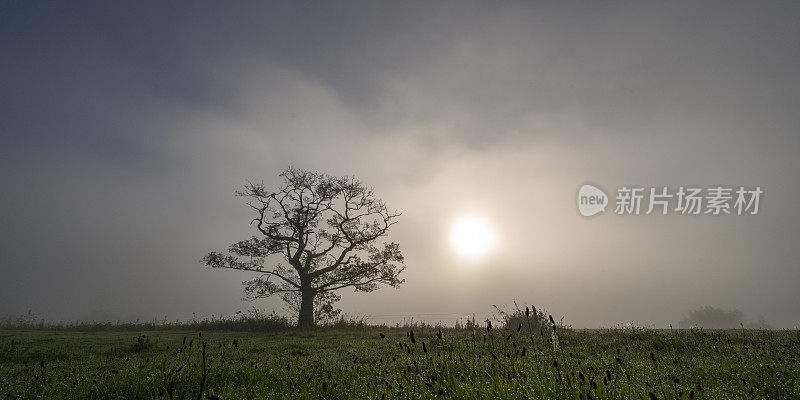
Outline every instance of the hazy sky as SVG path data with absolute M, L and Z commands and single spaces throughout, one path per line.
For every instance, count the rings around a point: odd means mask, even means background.
M 387 315 L 449 314 L 424 317 L 449 321 L 516 301 L 544 307 L 572 326 L 609 326 L 622 322 L 663 326 L 677 322 L 688 309 L 708 305 L 739 309 L 751 318 L 760 313 L 777 328 L 800 324 L 800 214 L 796 208 L 800 197 L 800 7 L 794 2 L 745 3 L 455 2 L 358 2 L 247 4 L 200 3 L 165 5 L 10 1 L 0 4 L 0 314 L 32 312 L 53 320 L 70 320 L 101 309 L 123 316 L 186 318 L 225 314 L 252 307 L 283 310 L 279 299 L 242 303 L 244 272 L 206 269 L 198 262 L 203 255 L 251 235 L 249 209 L 232 193 L 248 179 L 277 184 L 277 172 L 289 165 L 340 175 L 353 174 L 374 187 L 379 196 L 405 213 L 391 235 L 406 255 L 406 284 L 365 295 L 343 291 L 342 310 L 383 323 Z M 661 186 L 759 185 L 765 190 L 758 216 L 579 216 L 576 206 L 577 189 L 590 181 L 612 192 L 622 185 Z M 484 259 L 468 262 L 452 252 L 447 231 L 457 218 L 470 213 L 488 219 L 496 232 L 499 246 Z

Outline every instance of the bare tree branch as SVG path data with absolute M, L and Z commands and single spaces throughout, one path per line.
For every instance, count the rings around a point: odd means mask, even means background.
M 235 243 L 230 247 L 227 255 L 211 252 L 202 260 L 207 266 L 262 273 L 258 278 L 244 282 L 247 298 L 262 298 L 278 294 L 291 303 L 298 302 L 301 320 L 310 302 L 324 299 L 328 306 L 339 297 L 330 292 L 350 287 L 357 291 L 370 292 L 382 285 L 397 286 L 404 281 L 398 278 L 404 268 L 402 255 L 396 243 L 385 243 L 381 246 L 375 246 L 381 238 L 386 236 L 401 214 L 395 211 L 390 212 L 384 202 L 376 197 L 372 190 L 353 177 L 334 177 L 319 173 L 290 168 L 279 174 L 284 181 L 277 191 L 268 191 L 263 183 L 248 182 L 235 195 L 249 199 L 245 202 L 256 214 L 250 221 L 262 236 Z M 291 269 L 280 265 L 279 260 L 287 262 Z

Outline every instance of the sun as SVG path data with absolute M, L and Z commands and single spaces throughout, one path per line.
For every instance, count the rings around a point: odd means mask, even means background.
M 450 243 L 455 252 L 461 256 L 468 259 L 473 260 L 479 259 L 489 253 L 495 246 L 496 242 L 494 232 L 491 226 L 485 219 L 474 216 L 468 216 L 457 219 L 452 226 L 450 232 Z

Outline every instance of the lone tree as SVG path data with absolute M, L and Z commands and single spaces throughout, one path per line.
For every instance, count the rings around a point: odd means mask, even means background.
M 262 184 L 247 183 L 236 195 L 247 199 L 247 204 L 256 213 L 250 224 L 256 227 L 259 235 L 232 244 L 227 254 L 212 251 L 201 260 L 205 265 L 215 268 L 224 268 L 254 272 L 259 276 L 243 283 L 246 299 L 265 298 L 277 294 L 298 312 L 298 327 L 307 328 L 316 325 L 315 314 L 334 315 L 338 312 L 331 304 L 340 298 L 334 291 L 350 287 L 359 292 L 371 292 L 383 284 L 396 287 L 405 281 L 398 276 L 405 269 L 398 243 L 391 242 L 378 243 L 395 223 L 400 214 L 389 210 L 383 201 L 375 197 L 373 190 L 353 177 L 336 177 L 314 172 L 290 168 L 280 173 L 283 183 L 277 191 L 270 191 Z

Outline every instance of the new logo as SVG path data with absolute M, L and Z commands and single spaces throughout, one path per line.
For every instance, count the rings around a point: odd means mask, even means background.
M 580 187 L 578 194 L 578 207 L 580 214 L 587 217 L 592 216 L 604 211 L 608 203 L 608 197 L 601 189 L 589 184 L 585 184 Z

